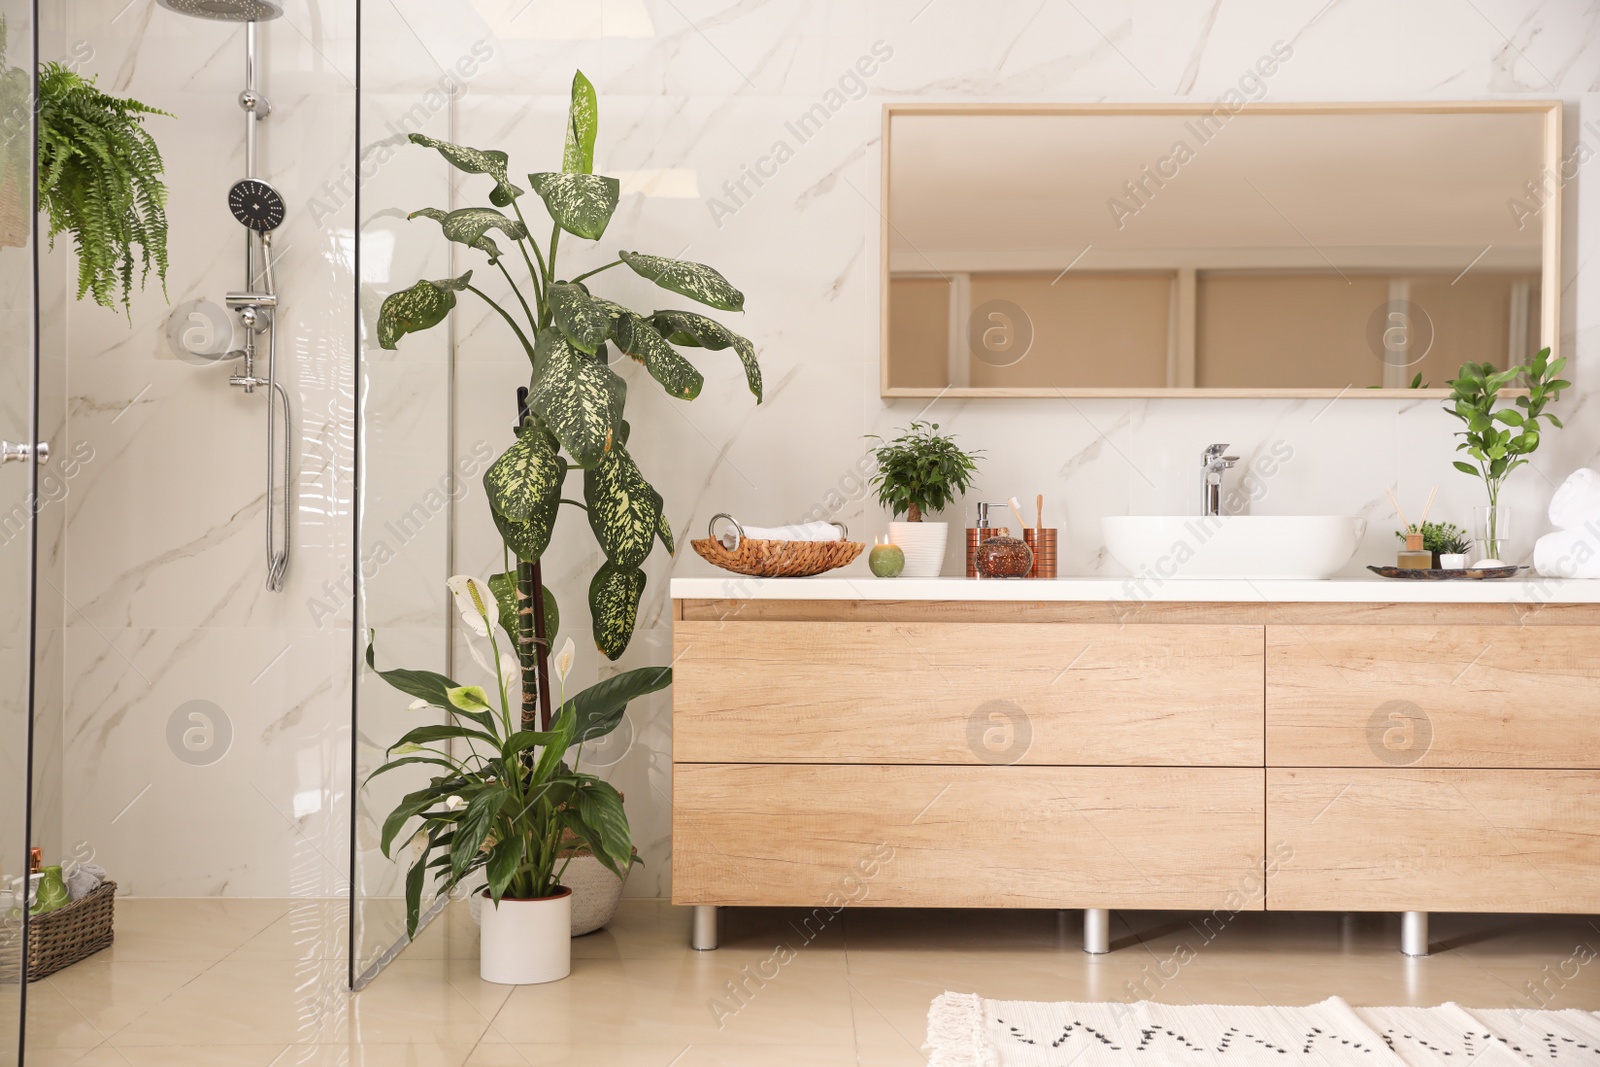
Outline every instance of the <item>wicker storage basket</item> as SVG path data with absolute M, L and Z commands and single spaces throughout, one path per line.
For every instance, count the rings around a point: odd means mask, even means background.
M 108 880 L 83 898 L 56 910 L 28 919 L 27 976 L 29 981 L 36 981 L 84 959 L 112 944 L 115 882 Z
M 811 576 L 842 567 L 852 562 L 863 552 L 864 544 L 847 540 L 827 542 L 815 541 L 788 541 L 744 538 L 741 526 L 727 515 L 719 514 L 710 521 L 712 528 L 718 519 L 728 518 L 738 533 L 735 548 L 729 549 L 713 536 L 691 541 L 692 546 L 701 557 L 722 569 L 750 576 L 767 578 Z

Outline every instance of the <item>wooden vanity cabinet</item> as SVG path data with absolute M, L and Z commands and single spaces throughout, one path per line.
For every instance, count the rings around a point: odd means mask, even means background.
M 1600 605 L 1170 604 L 750 600 L 675 600 L 673 718 L 673 899 L 678 904 L 819 906 L 843 891 L 853 906 L 1590 912 L 1600 910 Z

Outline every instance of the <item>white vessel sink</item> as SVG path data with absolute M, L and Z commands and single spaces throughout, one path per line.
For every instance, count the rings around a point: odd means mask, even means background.
M 1102 518 L 1103 538 L 1112 557 L 1136 576 L 1149 575 L 1163 580 L 1187 578 L 1268 579 L 1319 579 L 1333 577 L 1353 557 L 1366 531 L 1366 519 L 1346 516 L 1116 516 Z

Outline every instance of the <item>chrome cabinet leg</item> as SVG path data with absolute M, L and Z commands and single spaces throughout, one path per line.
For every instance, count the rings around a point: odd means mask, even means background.
M 1090 954 L 1105 954 L 1110 952 L 1110 909 L 1085 909 L 1084 920 L 1083 950 Z
M 718 907 L 708 905 L 694 906 L 691 940 L 691 948 L 698 951 L 710 951 L 718 949 Z
M 1421 911 L 1407 911 L 1402 914 L 1401 951 L 1404 955 L 1412 957 L 1423 957 L 1429 955 L 1429 913 Z

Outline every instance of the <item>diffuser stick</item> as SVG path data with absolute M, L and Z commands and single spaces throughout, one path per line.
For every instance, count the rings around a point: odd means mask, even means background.
M 1411 529 L 1411 525 L 1406 519 L 1405 515 L 1398 502 L 1394 494 L 1388 486 L 1385 486 L 1385 493 L 1401 521 L 1403 529 L 1408 531 Z
M 1436 485 L 1431 491 L 1419 522 L 1419 531 L 1426 522 L 1428 515 L 1435 501 L 1439 487 Z

